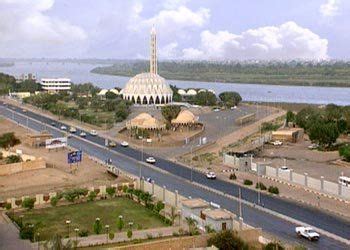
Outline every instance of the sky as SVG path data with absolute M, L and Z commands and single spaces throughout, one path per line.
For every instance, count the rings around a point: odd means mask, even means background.
M 350 59 L 350 0 L 162 0 L 4 0 L 0 0 L 0 57 L 7 58 L 100 58 L 125 59 L 146 59 L 149 55 L 149 37 L 150 29 L 154 25 L 157 31 L 158 47 L 158 58 L 165 60 L 177 59 L 194 60 L 285 60 L 298 59 L 313 60 L 336 59 Z

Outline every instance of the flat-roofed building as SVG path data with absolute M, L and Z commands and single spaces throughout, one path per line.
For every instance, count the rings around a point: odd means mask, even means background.
M 42 89 L 45 91 L 51 92 L 68 91 L 71 89 L 71 80 L 68 78 L 42 78 L 40 84 Z
M 202 210 L 200 216 L 203 221 L 205 226 L 208 226 L 216 231 L 227 230 L 232 230 L 234 227 L 233 222 L 236 217 L 236 215 L 224 209 L 219 208 L 217 209 L 208 209 Z
M 294 143 L 297 142 L 303 138 L 304 134 L 304 129 L 300 128 L 286 128 L 288 129 L 283 129 L 275 131 L 272 132 L 272 140 L 275 141 L 280 140 L 278 141 L 290 142 Z
M 202 210 L 210 207 L 209 203 L 199 198 L 195 198 L 197 199 L 189 199 L 182 201 L 182 218 L 191 217 L 193 216 L 191 215 L 200 216 Z

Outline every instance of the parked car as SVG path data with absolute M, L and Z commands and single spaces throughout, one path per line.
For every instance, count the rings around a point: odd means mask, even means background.
M 279 146 L 283 145 L 283 142 L 278 140 L 274 141 L 271 143 L 275 146 Z
M 90 135 L 95 136 L 97 136 L 97 131 L 95 130 L 91 130 L 90 133 Z
M 206 173 L 206 178 L 209 179 L 216 179 L 216 174 L 213 172 L 211 171 Z
M 56 124 L 55 122 L 51 122 L 51 126 L 54 126 L 55 128 Z
M 309 227 L 298 226 L 300 227 L 296 227 L 295 230 L 298 236 L 300 236 L 309 239 L 310 241 L 317 240 L 321 237 L 320 236 L 313 228 Z
M 285 172 L 293 170 L 291 169 L 286 166 L 282 166 L 278 169 L 281 171 L 285 171 Z
M 232 106 L 230 109 L 232 110 L 237 109 L 237 106 Z
M 63 125 L 59 128 L 62 130 L 67 130 L 67 127 Z
M 212 110 L 215 112 L 219 112 L 221 110 L 218 108 L 216 108 Z
M 319 146 L 319 145 L 314 143 L 314 144 L 309 145 L 308 148 L 308 149 L 313 150 L 318 148 Z
M 121 144 L 121 146 L 126 147 L 130 146 L 129 145 L 128 142 L 124 141 L 122 141 Z
M 115 147 L 118 145 L 113 141 L 109 141 L 108 146 L 111 147 Z
M 147 177 L 146 180 L 147 182 L 152 183 L 153 180 L 151 179 L 153 178 Z
M 76 131 L 77 131 L 75 127 L 70 127 L 70 128 L 69 132 L 72 133 L 76 133 Z
M 80 137 L 86 137 L 86 133 L 82 131 L 80 134 Z
M 151 157 L 146 158 L 146 162 L 152 164 L 153 164 L 157 161 L 156 160 L 155 158 L 151 156 Z

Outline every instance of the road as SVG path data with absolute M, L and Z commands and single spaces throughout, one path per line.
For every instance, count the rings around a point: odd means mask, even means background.
M 188 182 L 191 175 L 191 169 L 175 163 L 162 159 L 157 159 L 155 166 L 170 173 L 170 174 L 160 172 L 148 167 L 136 163 L 131 158 L 140 160 L 142 156 L 140 151 L 130 148 L 116 147 L 112 149 L 97 146 L 79 138 L 71 137 L 68 142 L 73 147 L 81 149 L 88 154 L 103 160 L 110 158 L 119 167 L 123 170 L 135 175 L 139 175 L 141 166 L 142 176 L 151 177 L 160 186 L 166 185 L 167 189 L 174 191 L 178 190 L 180 194 L 185 196 L 198 197 L 214 202 L 231 211 L 237 214 L 238 208 L 237 202 L 226 197 L 207 191 Z M 349 240 L 350 230 L 350 223 L 333 215 L 327 214 L 319 210 L 298 204 L 273 196 L 262 194 L 261 200 L 265 207 L 277 212 L 320 228 Z M 277 217 L 265 213 L 249 206 L 243 205 L 243 217 L 245 222 L 255 227 L 260 227 L 265 231 L 274 235 L 288 242 L 296 242 L 307 246 L 312 249 L 348 249 L 348 246 L 332 239 L 324 236 L 317 242 L 308 242 L 302 239 L 296 238 L 294 231 L 295 225 Z M 1 103 L 0 114 L 16 121 L 38 131 L 45 129 L 50 131 L 56 136 L 61 136 L 62 133 L 50 127 L 37 122 L 35 120 L 40 121 L 49 125 L 54 122 L 58 128 L 61 123 L 35 113 L 28 111 L 24 113 L 22 109 L 14 107 L 6 108 Z M 203 174 L 192 171 L 193 181 L 215 189 L 234 196 L 238 196 L 238 186 L 221 180 L 207 180 Z M 248 201 L 257 203 L 257 193 L 253 190 L 242 188 L 242 198 Z M 98 136 L 92 136 L 88 135 L 85 139 L 103 146 L 105 143 L 105 139 Z M 33 121 L 17 114 L 16 112 L 34 119 Z M 143 160 L 149 155 L 145 154 Z

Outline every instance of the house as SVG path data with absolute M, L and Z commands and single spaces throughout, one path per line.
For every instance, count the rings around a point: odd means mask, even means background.
M 202 210 L 210 207 L 209 203 L 199 198 L 195 198 L 197 199 L 189 199 L 182 201 L 182 216 L 185 217 L 183 218 L 190 217 L 193 215 L 197 216 L 199 217 L 201 213 Z
M 200 217 L 204 222 L 204 226 L 208 226 L 216 231 L 227 230 L 231 230 L 234 228 L 234 224 L 233 224 L 236 217 L 236 215 L 232 213 L 227 210 L 219 208 L 215 209 L 212 209 L 208 208 L 210 209 L 205 209 L 201 211 Z
M 272 139 L 273 141 L 277 141 L 290 142 L 295 143 L 302 139 L 304 135 L 304 129 L 300 128 L 285 128 L 287 129 L 283 129 L 275 131 L 272 132 Z

